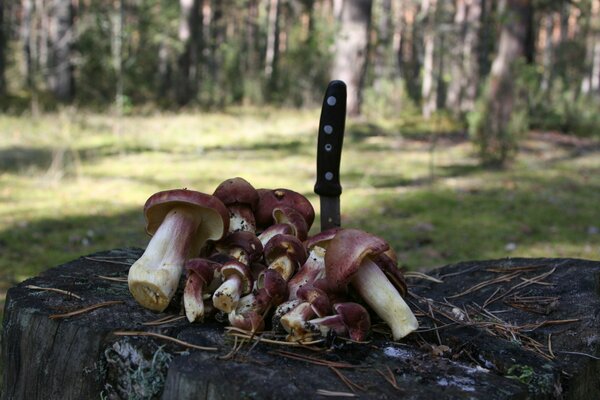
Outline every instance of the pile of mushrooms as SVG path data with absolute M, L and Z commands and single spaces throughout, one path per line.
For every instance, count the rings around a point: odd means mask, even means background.
M 160 312 L 167 308 L 179 288 L 183 285 L 183 311 L 190 323 L 201 322 L 220 313 L 235 327 L 255 332 L 271 329 L 287 332 L 288 340 L 295 341 L 316 335 L 337 335 L 364 342 L 370 330 L 372 312 L 390 326 L 394 340 L 399 340 L 417 329 L 418 322 L 403 298 L 407 292 L 405 281 L 397 265 L 394 253 L 383 239 L 361 230 L 335 228 L 307 237 L 315 216 L 313 207 L 305 197 L 289 189 L 256 189 L 243 178 L 237 177 L 222 182 L 211 195 L 185 189 L 163 191 L 150 196 L 144 207 L 147 233 L 152 236 L 144 253 L 130 268 L 128 278 L 129 289 L 136 301 L 145 308 Z

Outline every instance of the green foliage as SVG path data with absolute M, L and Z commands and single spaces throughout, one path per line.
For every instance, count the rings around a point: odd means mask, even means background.
M 402 80 L 398 79 L 394 80 L 385 80 L 379 83 L 377 88 L 372 86 L 364 89 L 362 111 L 367 118 L 374 119 L 394 119 L 403 116 L 414 116 L 420 114 L 415 104 L 406 92 L 406 86 Z
M 515 157 L 521 140 L 529 130 L 529 112 L 527 99 L 525 95 L 526 90 L 523 78 L 523 65 L 519 63 L 513 67 L 514 74 L 510 76 L 500 77 L 490 76 L 487 81 L 480 97 L 476 103 L 474 110 L 467 115 L 469 133 L 478 150 L 479 157 L 483 165 L 494 167 L 504 166 Z M 492 95 L 491 91 L 493 85 L 496 89 Z
M 552 369 L 549 365 L 548 368 L 543 368 L 548 370 L 548 372 L 542 372 L 536 371 L 529 365 L 514 364 L 508 369 L 505 376 L 508 378 L 517 380 L 527 386 L 529 392 L 536 395 L 547 395 L 552 393 L 553 389 L 553 380 Z

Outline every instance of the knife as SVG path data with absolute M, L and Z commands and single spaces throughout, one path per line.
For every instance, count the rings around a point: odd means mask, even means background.
M 340 207 L 340 195 L 342 191 L 339 174 L 345 124 L 346 110 L 346 86 L 344 82 L 338 80 L 330 81 L 325 93 L 319 124 L 317 155 L 317 176 L 314 191 L 320 198 L 320 205 L 321 231 L 341 226 Z

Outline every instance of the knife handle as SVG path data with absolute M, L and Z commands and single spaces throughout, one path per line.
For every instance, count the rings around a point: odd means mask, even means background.
M 345 124 L 346 110 L 346 86 L 344 82 L 337 80 L 330 82 L 325 93 L 319 125 L 317 156 L 317 177 L 314 192 L 319 195 L 324 196 L 339 196 L 342 191 L 339 174 Z

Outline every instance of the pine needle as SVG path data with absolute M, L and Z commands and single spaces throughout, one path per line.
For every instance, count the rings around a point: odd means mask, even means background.
M 170 323 L 178 321 L 186 318 L 186 316 L 180 315 L 168 315 L 168 316 L 152 321 L 142 323 L 142 325 L 147 326 L 156 326 Z
M 218 351 L 218 348 L 214 347 L 208 347 L 196 345 L 165 335 L 159 334 L 159 333 L 140 331 L 116 331 L 112 333 L 117 336 L 145 336 L 152 337 L 173 342 L 182 346 L 206 351 Z
M 321 396 L 330 397 L 358 397 L 355 393 L 343 392 L 335 391 L 331 391 L 323 389 L 317 389 L 316 394 Z
M 79 296 L 71 292 L 64 290 L 56 288 L 46 287 L 42 287 L 34 285 L 28 285 L 24 287 L 33 290 L 46 291 L 53 292 L 61 294 L 78 299 L 79 300 L 84 300 Z
M 122 283 L 126 283 L 128 282 L 128 278 L 126 277 L 114 277 L 99 275 L 97 275 L 97 278 L 110 281 Z
M 125 301 L 109 301 L 101 303 L 95 304 L 87 307 L 62 314 L 54 314 L 49 316 L 50 319 L 57 319 L 66 318 L 83 314 L 94 310 L 100 308 L 112 305 L 119 304 L 123 304 Z

